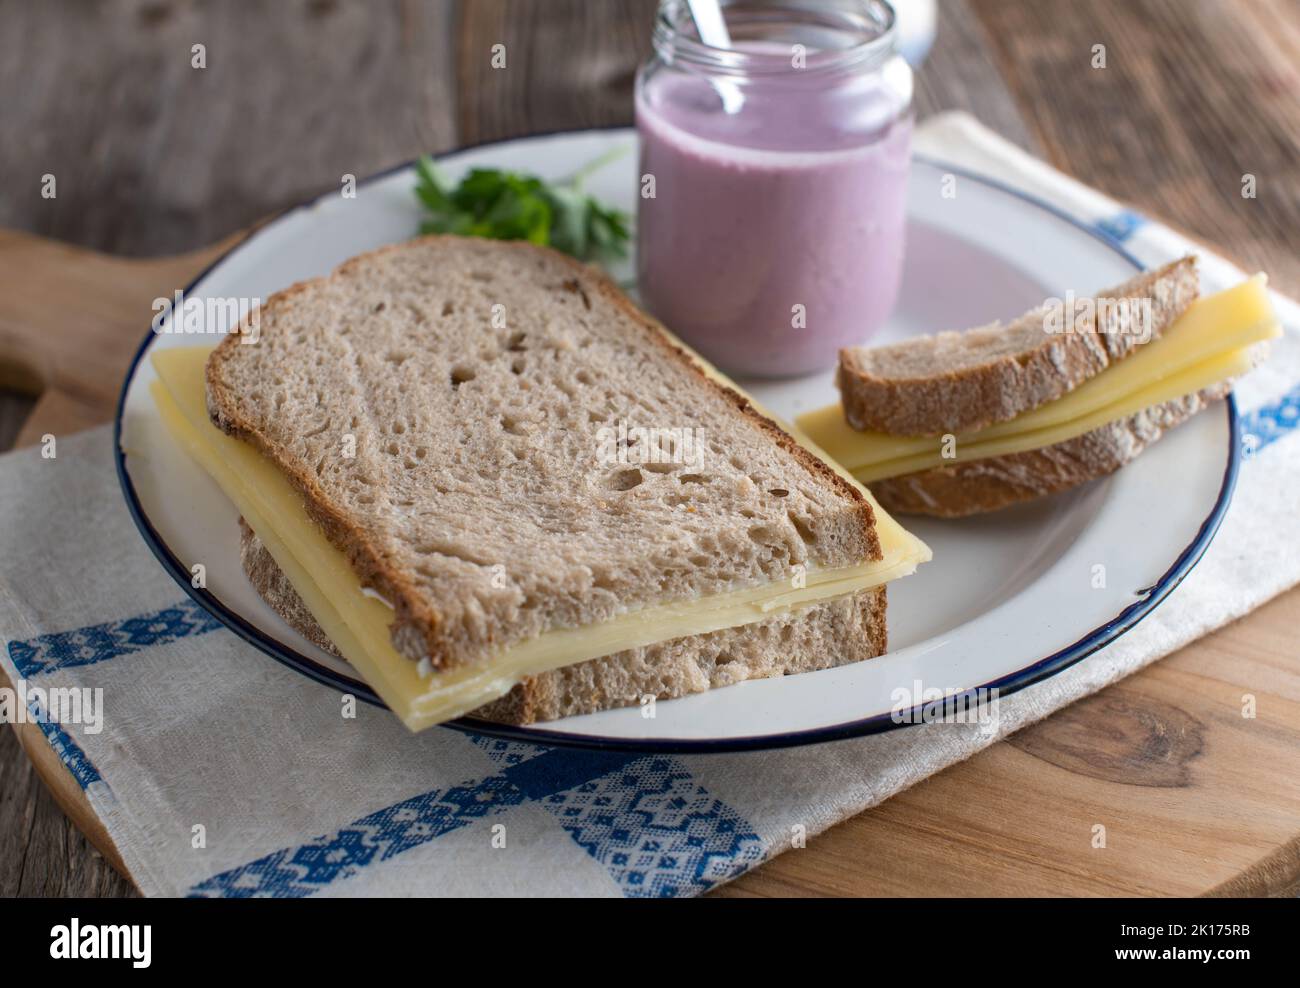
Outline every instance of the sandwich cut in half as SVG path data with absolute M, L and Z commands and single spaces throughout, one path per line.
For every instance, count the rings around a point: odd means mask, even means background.
M 270 605 L 305 636 L 345 658 L 411 729 L 467 714 L 521 724 L 693 693 L 749 679 L 822 669 L 880 655 L 886 647 L 885 583 L 912 572 L 930 551 L 877 506 L 865 489 L 787 432 L 634 307 L 605 276 L 554 251 L 525 244 L 456 237 L 428 237 L 356 257 L 328 276 L 281 291 L 260 308 L 257 325 L 215 347 L 156 350 L 154 400 L 173 435 L 214 477 L 242 514 L 241 554 L 246 574 Z
M 1281 333 L 1262 274 L 1213 296 L 1200 297 L 1194 258 L 1184 258 L 1087 299 L 1052 300 L 1011 323 L 922 337 L 889 346 L 842 350 L 837 378 L 843 402 L 805 414 L 798 422 L 813 440 L 870 489 L 889 511 L 948 517 L 978 514 L 1065 490 L 1118 470 L 1164 433 L 1230 392 L 1233 381 L 1258 361 L 1265 341 Z

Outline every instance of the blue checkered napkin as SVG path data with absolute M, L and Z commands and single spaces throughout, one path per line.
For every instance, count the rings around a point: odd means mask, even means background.
M 340 697 L 248 647 L 190 602 L 155 562 L 134 528 L 117 489 L 107 428 L 60 439 L 55 460 L 27 450 L 0 458 L 0 615 L 1 663 L 35 713 L 61 688 L 102 690 L 102 723 L 43 724 L 47 736 L 87 795 L 142 891 L 155 895 L 247 896 L 485 894 L 676 896 L 702 892 L 1030 723 L 1232 620 L 1300 580 L 1300 517 L 1293 494 L 1300 485 L 1300 309 L 1276 300 L 1289 331 L 1238 392 L 1246 431 L 1255 437 L 1223 530 L 1198 567 L 1150 617 L 1118 642 L 1043 683 L 1001 701 L 997 724 L 938 724 L 812 748 L 730 755 L 667 757 L 572 751 L 478 738 L 441 728 L 412 736 L 388 713 L 361 705 L 354 721 L 340 717 Z M 944 116 L 918 129 L 922 151 L 1023 186 L 1110 235 L 1151 265 L 1184 254 L 1192 245 L 1036 162 L 964 116 Z M 1207 291 L 1238 281 L 1241 273 L 1201 251 Z

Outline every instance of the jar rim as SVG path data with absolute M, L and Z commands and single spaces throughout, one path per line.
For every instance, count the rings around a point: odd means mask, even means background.
M 751 6 L 744 0 L 721 0 L 723 16 L 731 27 L 728 12 L 776 14 L 797 16 L 816 26 L 841 32 L 861 39 L 842 48 L 821 48 L 808 52 L 802 65 L 796 68 L 789 54 L 718 48 L 706 44 L 694 32 L 694 24 L 686 0 L 661 0 L 653 33 L 653 45 L 665 63 L 684 65 L 713 74 L 744 76 L 835 71 L 880 67 L 897 53 L 896 14 L 888 0 L 849 0 L 843 9 L 801 5 L 796 0 Z

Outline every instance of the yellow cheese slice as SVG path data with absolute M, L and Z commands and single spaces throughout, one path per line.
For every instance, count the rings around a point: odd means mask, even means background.
M 1281 333 L 1261 274 L 1243 284 L 1197 301 L 1159 338 L 1056 401 L 1049 402 L 1010 421 L 956 436 L 945 458 L 942 436 L 908 437 L 853 430 L 845 421 L 838 403 L 803 415 L 798 423 L 826 453 L 864 483 L 953 463 L 1033 450 L 1074 438 L 1110 422 L 1244 373 L 1250 368 L 1249 347 Z
M 965 440 L 959 439 L 953 449 L 953 456 L 944 459 L 939 449 L 939 440 L 933 440 L 934 452 L 859 467 L 854 473 L 863 483 L 925 470 L 952 463 L 984 459 L 1040 449 L 1075 438 L 1109 423 L 1171 400 L 1179 398 L 1249 371 L 1253 363 L 1249 348 L 1242 348 L 1211 359 L 1148 388 L 1124 396 L 1113 404 L 1090 412 L 1079 418 L 1040 429 L 985 439 L 977 432 Z
M 736 591 L 697 600 L 650 607 L 582 628 L 553 630 L 509 648 L 481 664 L 421 674 L 416 663 L 394 650 L 388 631 L 393 614 L 386 604 L 365 593 L 346 556 L 332 545 L 310 519 L 299 496 L 279 470 L 250 446 L 213 427 L 206 413 L 203 377 L 208 348 L 174 348 L 156 351 L 152 359 L 158 378 L 150 389 L 164 423 L 180 444 L 216 481 L 258 535 L 330 639 L 365 680 L 411 729 L 416 730 L 462 715 L 502 695 L 527 676 L 626 649 L 751 623 L 784 611 L 846 595 L 910 574 L 929 552 L 882 511 L 877 516 L 884 558 L 879 562 L 833 570 L 807 572 L 804 586 L 782 583 Z

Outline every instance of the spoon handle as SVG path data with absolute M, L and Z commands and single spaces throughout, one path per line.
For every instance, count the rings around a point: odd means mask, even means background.
M 710 47 L 728 49 L 732 47 L 729 33 L 718 0 L 688 0 L 688 6 L 701 40 Z

